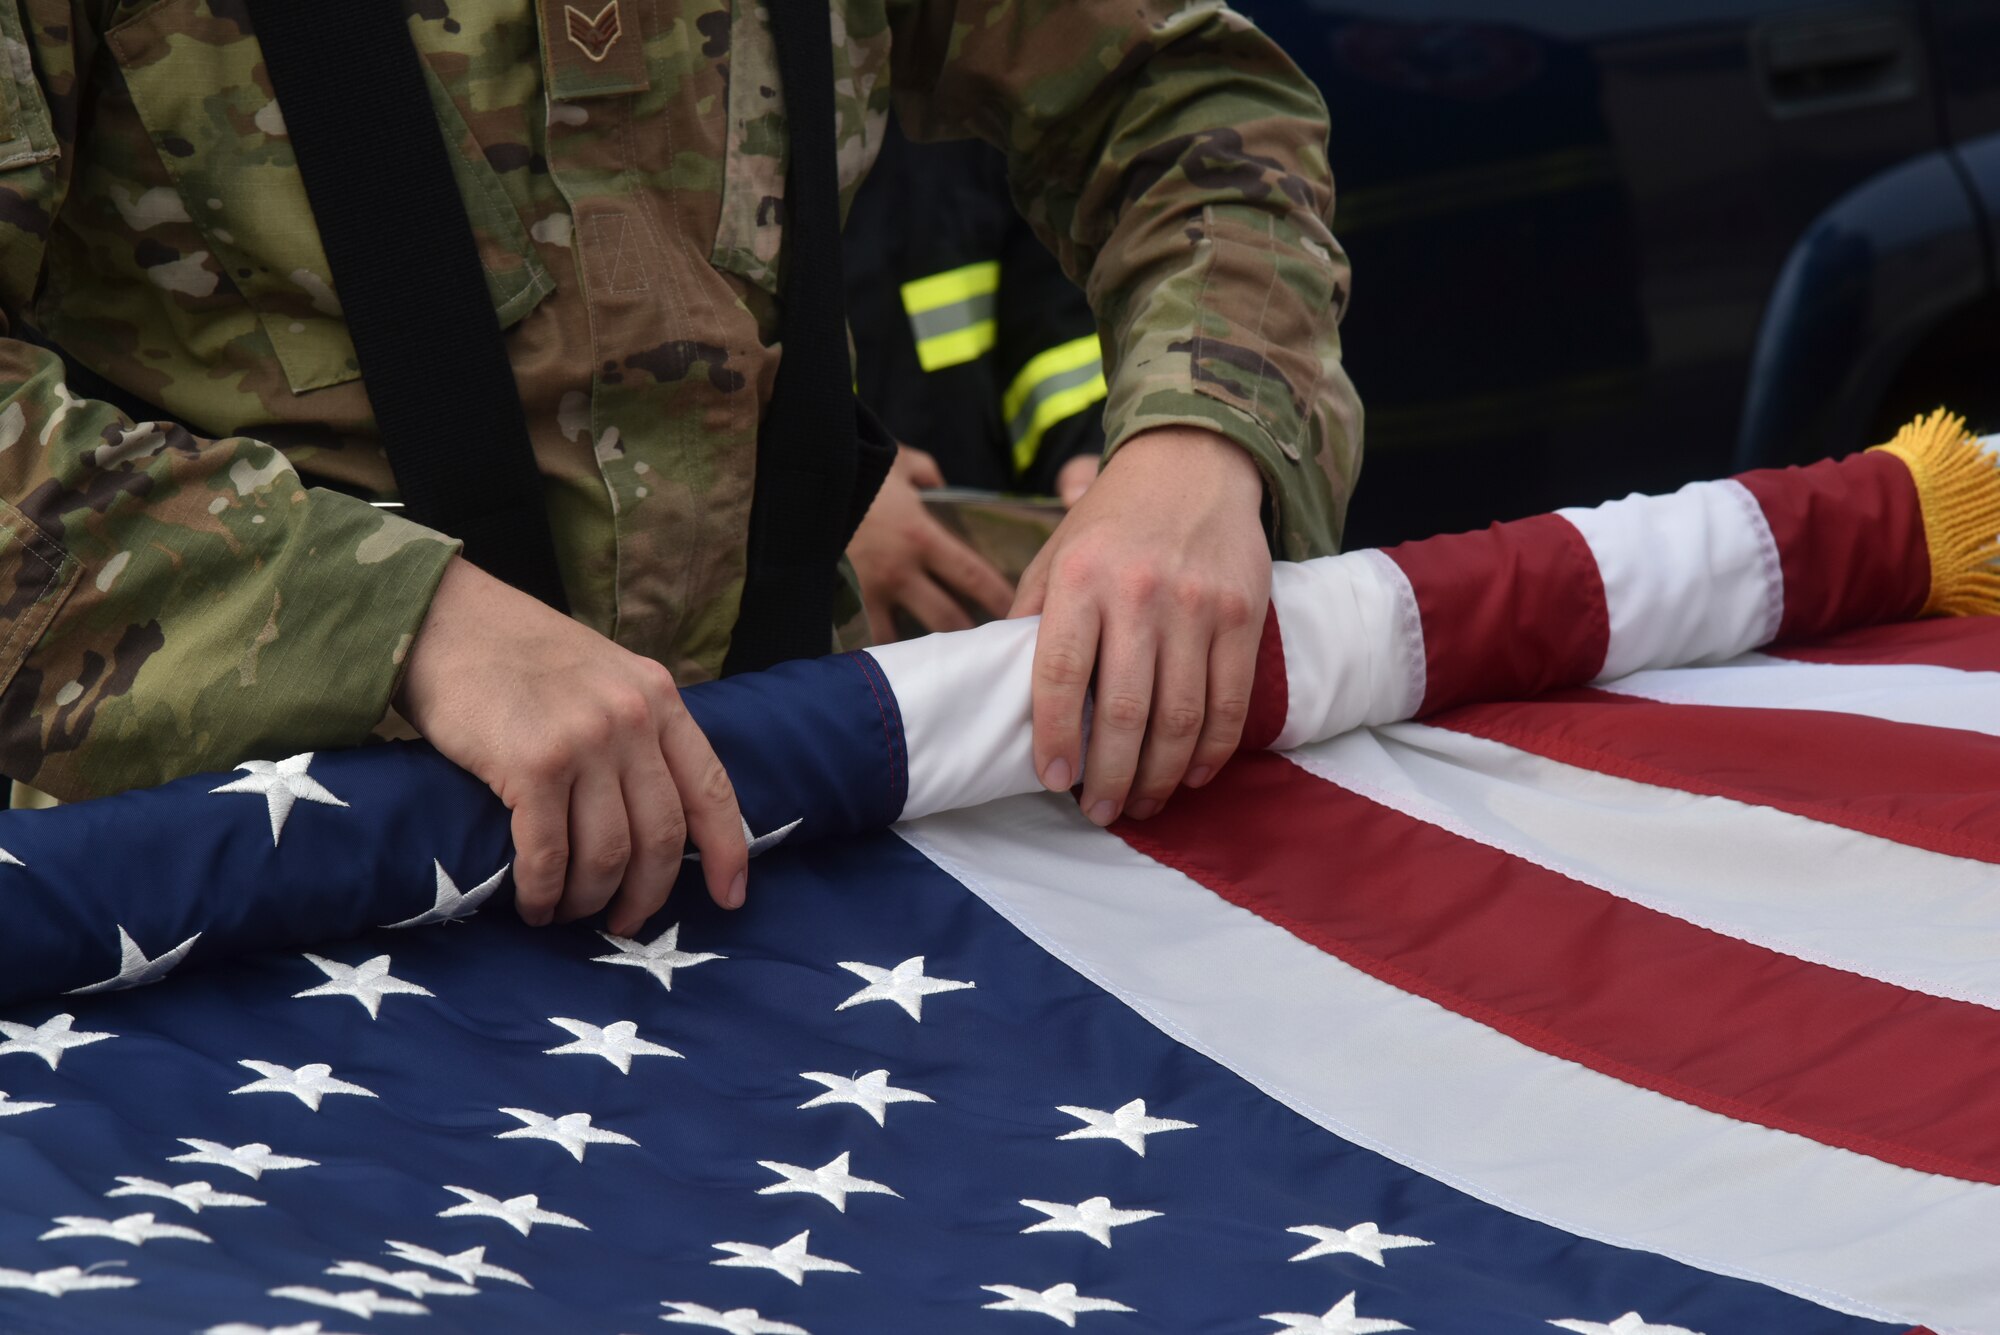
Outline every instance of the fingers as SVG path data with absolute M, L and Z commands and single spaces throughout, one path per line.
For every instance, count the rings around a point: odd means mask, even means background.
M 635 937 L 647 921 L 664 905 L 680 871 L 686 831 L 682 807 L 671 774 L 657 744 L 650 738 L 633 749 L 633 759 L 622 777 L 623 801 L 630 828 L 632 855 L 624 877 L 610 903 L 609 931 L 622 937 Z
M 1151 714 L 1158 645 L 1149 622 L 1129 622 L 1123 626 L 1107 625 L 1098 653 L 1097 684 L 1081 806 L 1086 816 L 1097 825 L 1108 825 L 1122 812 L 1136 773 Z
M 747 889 L 748 852 L 743 820 L 730 778 L 700 729 L 676 696 L 672 696 L 661 736 L 661 746 L 681 802 L 689 835 L 701 854 L 701 864 L 709 895 L 720 906 L 731 910 L 743 905 Z
M 1205 637 L 1169 634 L 1161 641 L 1149 723 L 1125 814 L 1143 821 L 1158 812 L 1182 780 L 1203 729 L 1206 704 L 1210 651 Z
M 632 834 L 617 770 L 603 764 L 585 766 L 570 792 L 569 815 L 571 850 L 563 893 L 554 915 L 557 922 L 570 922 L 602 910 L 623 879 L 632 854 Z
M 971 547 L 953 535 L 940 524 L 933 523 L 926 537 L 926 563 L 932 575 L 971 600 L 994 617 L 1005 617 L 1014 601 L 1015 591 L 998 569 Z
M 1185 782 L 1191 787 L 1200 787 L 1209 782 L 1238 747 L 1248 716 L 1263 625 L 1261 615 L 1243 617 L 1238 625 L 1225 625 L 1209 648 L 1206 705 L 1201 731 L 1189 763 Z
M 925 451 L 907 445 L 899 447 L 899 458 L 910 481 L 920 488 L 939 488 L 945 485 L 941 469 L 932 455 Z
M 973 621 L 962 605 L 937 583 L 921 573 L 912 572 L 899 591 L 899 603 L 927 629 L 933 631 L 952 631 L 972 628 Z
M 1058 470 L 1055 489 L 1058 497 L 1066 508 L 1074 507 L 1096 479 L 1101 468 L 1098 457 L 1085 455 L 1071 459 Z
M 1082 769 L 1082 720 L 1085 698 L 1098 649 L 1099 620 L 1095 602 L 1080 594 L 1047 604 L 1037 633 L 1032 670 L 1033 755 L 1036 774 L 1049 791 L 1068 791 Z
M 512 808 L 511 829 L 515 850 L 513 866 L 517 910 L 524 922 L 536 926 L 549 924 L 563 893 L 569 855 L 569 782 L 551 781 L 529 788 Z

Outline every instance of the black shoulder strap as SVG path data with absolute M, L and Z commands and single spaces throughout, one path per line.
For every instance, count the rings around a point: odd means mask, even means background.
M 745 588 L 726 666 L 730 673 L 757 669 L 787 660 L 828 652 L 838 561 L 895 457 L 893 442 L 854 399 L 846 337 L 829 0 L 768 0 L 788 123 L 789 152 L 782 288 L 783 352 L 772 401 L 761 426 Z
M 410 517 L 464 541 L 466 556 L 482 569 L 559 608 L 566 608 L 542 486 L 522 407 L 472 233 L 400 0 L 343 0 L 335 6 L 302 0 L 246 0 L 272 84 L 280 102 L 388 458 Z

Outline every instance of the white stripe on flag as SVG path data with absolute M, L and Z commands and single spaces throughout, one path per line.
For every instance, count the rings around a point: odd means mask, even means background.
M 1362 550 L 1342 556 L 1273 566 L 1273 602 L 1277 609 L 1287 676 L 1287 716 L 1275 746 L 1285 748 L 1361 726 L 1412 717 L 1423 703 L 1426 679 L 1424 630 L 1409 579 L 1394 561 L 1377 550 Z
M 1718 666 L 1641 672 L 1600 686 L 1603 690 L 1667 703 L 1739 708 L 1814 710 L 2000 736 L 2000 673 L 1975 672 L 1923 664 L 1867 665 L 1809 663 L 1748 654 Z
M 1602 679 L 1616 678 L 1640 669 L 1727 657 L 1771 641 L 1783 615 L 1784 593 L 1778 550 L 1760 505 L 1743 486 L 1733 481 L 1694 483 L 1668 496 L 1634 496 L 1588 509 L 1567 509 L 1556 512 L 1581 532 L 1594 557 L 1603 583 L 1610 633 Z
M 1917 1172 L 1693 1107 L 1528 1048 L 1484 1026 L 1369 977 L 1091 827 L 1062 796 L 1027 796 L 900 826 L 903 837 L 1039 943 L 1173 1037 L 1210 1057 L 1325 1128 L 1494 1205 L 1575 1233 L 1771 1285 L 1859 1316 L 1926 1323 L 1943 1335 L 2000 1329 L 2000 1285 L 1993 1284 L 1993 1238 L 2000 1237 L 2000 1188 Z
M 1309 773 L 1393 809 L 1633 902 L 1738 940 L 1912 990 L 2000 1009 L 2000 902 L 1991 865 L 1911 847 L 1774 809 L 1647 784 L 1569 766 L 1486 739 L 1417 724 L 1400 724 L 1298 749 L 1285 757 Z
M 1040 789 L 1033 767 L 1030 706 L 1033 656 L 1040 618 L 995 622 L 957 634 L 928 636 L 869 649 L 898 699 L 909 761 L 906 820 Z M 1361 551 L 1338 557 L 1273 566 L 1273 596 L 1285 652 L 1289 708 L 1279 744 L 1286 747 L 1360 726 L 1410 717 L 1420 706 L 1426 688 L 1423 633 L 1411 584 L 1394 562 L 1377 551 Z

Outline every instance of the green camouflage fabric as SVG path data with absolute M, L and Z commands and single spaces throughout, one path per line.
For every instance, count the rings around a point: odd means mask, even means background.
M 64 797 L 101 794 L 237 762 L 364 740 L 384 715 L 453 543 L 358 498 L 395 492 L 301 181 L 241 0 L 0 0 L 0 723 L 0 771 Z M 409 0 L 409 21 L 507 335 L 576 616 L 690 682 L 713 674 L 725 656 L 741 587 L 757 423 L 774 378 L 787 133 L 772 38 L 754 0 Z M 1273 550 L 1294 558 L 1333 550 L 1359 453 L 1360 411 L 1337 356 L 1347 265 L 1332 236 L 1323 106 L 1309 84 L 1263 36 L 1220 4 L 1142 0 L 834 0 L 840 170 L 851 192 L 874 158 L 890 101 L 920 134 L 984 136 L 1008 152 L 1017 203 L 1091 297 L 1108 353 L 1110 444 L 1164 423 L 1212 426 L 1255 454 L 1270 484 Z M 132 420 L 65 387 L 61 362 L 19 336 L 35 330 L 93 371 L 190 428 Z M 395 200 L 383 200 L 384 244 L 395 244 Z

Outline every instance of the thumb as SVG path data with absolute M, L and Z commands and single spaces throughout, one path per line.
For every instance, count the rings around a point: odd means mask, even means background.
M 1014 619 L 1039 615 L 1043 609 L 1047 590 L 1049 565 L 1053 544 L 1045 544 L 1021 577 L 1006 619 Z

